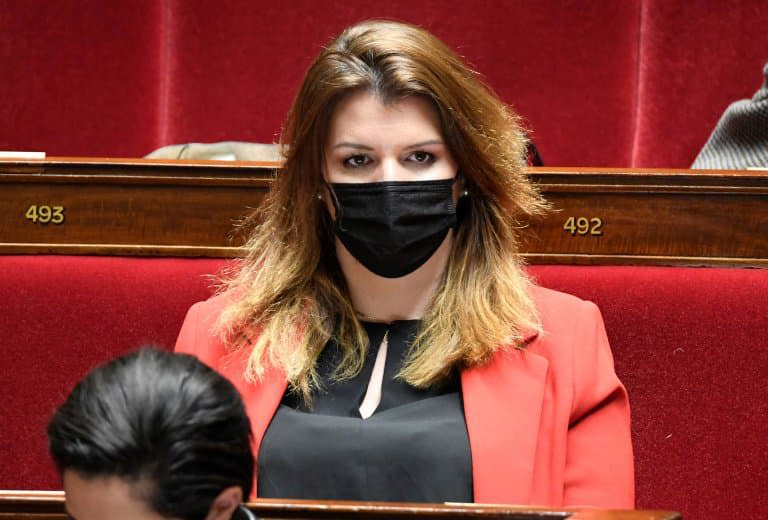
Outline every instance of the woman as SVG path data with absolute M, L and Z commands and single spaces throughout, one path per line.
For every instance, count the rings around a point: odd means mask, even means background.
M 615 373 L 600 314 L 593 304 L 531 284 L 516 253 L 518 223 L 545 206 L 523 173 L 525 140 L 517 117 L 438 39 L 419 28 L 395 22 L 368 21 L 347 29 L 323 50 L 306 75 L 283 132 L 285 161 L 259 214 L 260 223 L 247 245 L 248 254 L 219 296 L 191 307 L 176 348 L 196 355 L 231 379 L 243 395 L 254 429 L 259 496 L 418 501 L 466 501 L 564 506 L 633 507 L 633 470 L 627 396 Z
M 62 477 L 68 516 L 79 520 L 100 519 L 125 520 L 221 520 L 255 518 L 240 502 L 250 494 L 254 461 L 250 446 L 250 427 L 242 401 L 232 384 L 191 356 L 146 349 L 116 359 L 93 370 L 77 384 L 49 423 L 48 434 L 51 454 Z

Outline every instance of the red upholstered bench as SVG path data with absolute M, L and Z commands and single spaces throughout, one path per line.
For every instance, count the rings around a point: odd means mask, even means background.
M 768 270 L 709 268 L 534 266 L 530 269 L 542 285 L 571 293 L 596 302 L 602 310 L 613 347 L 618 372 L 630 391 L 637 473 L 637 507 L 681 510 L 686 518 L 760 517 L 768 506 L 764 485 L 768 480 L 768 428 L 766 374 L 768 363 Z M 44 431 L 47 419 L 72 385 L 92 366 L 145 343 L 171 348 L 188 306 L 211 293 L 206 275 L 215 272 L 225 261 L 210 259 L 38 256 L 0 256 L 0 335 L 3 341 L 2 369 L 3 395 L 0 407 L 0 489 L 57 489 L 60 484 L 48 459 Z

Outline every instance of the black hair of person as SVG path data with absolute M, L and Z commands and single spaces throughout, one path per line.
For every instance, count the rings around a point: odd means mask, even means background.
M 232 486 L 242 487 L 244 500 L 249 497 L 253 482 L 254 460 L 251 448 L 251 428 L 240 395 L 230 382 L 192 356 L 153 349 L 142 349 L 109 362 L 93 370 L 77 384 L 65 402 L 55 413 L 48 426 L 49 448 L 59 472 L 71 470 L 86 478 L 114 476 L 136 485 L 147 504 L 160 515 L 188 520 L 202 520 L 221 491 Z

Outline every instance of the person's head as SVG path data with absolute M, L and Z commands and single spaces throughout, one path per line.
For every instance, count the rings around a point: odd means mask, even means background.
M 259 215 L 262 222 L 248 244 L 249 256 L 231 285 L 244 289 L 245 298 L 224 314 L 221 324 L 226 336 L 245 324 L 264 326 L 250 363 L 257 375 L 263 351 L 269 351 L 273 362 L 283 363 L 294 383 L 311 383 L 313 361 L 327 338 L 335 331 L 348 355 L 350 373 L 361 364 L 353 350 L 363 341 L 336 254 L 335 215 L 327 197 L 335 195 L 333 183 L 418 180 L 424 172 L 424 153 L 438 155 L 440 168 L 429 168 L 426 179 L 455 179 L 453 197 L 463 194 L 447 267 L 416 343 L 419 356 L 409 359 L 401 375 L 414 385 L 425 386 L 445 375 L 450 365 L 480 363 L 502 343 L 520 340 L 522 328 L 536 328 L 535 312 L 526 291 L 527 281 L 517 254 L 517 231 L 522 221 L 544 209 L 544 203 L 524 173 L 526 138 L 518 118 L 451 49 L 427 31 L 404 23 L 373 20 L 347 28 L 324 49 L 309 68 L 283 128 L 284 164 L 277 174 L 271 192 Z M 397 172 L 356 170 L 346 176 L 344 164 L 364 165 L 369 149 L 372 155 L 402 146 L 401 167 Z M 289 362 L 266 346 L 293 344 L 301 336 L 300 349 L 292 349 Z M 422 155 L 409 157 L 407 146 L 415 143 L 429 142 L 413 149 Z
M 287 159 L 274 189 L 294 196 L 296 211 L 308 210 L 316 214 L 312 221 L 325 217 L 314 200 L 317 193 L 323 193 L 328 174 L 332 168 L 331 135 L 334 128 L 334 118 L 351 98 L 367 94 L 387 107 L 406 101 L 426 106 L 424 117 L 435 122 L 469 194 L 478 201 L 468 218 L 496 209 L 517 218 L 540 210 L 540 200 L 524 175 L 526 139 L 519 119 L 449 47 L 424 29 L 399 22 L 372 20 L 347 28 L 323 50 L 307 72 L 286 122 L 282 138 Z M 319 225 L 320 237 L 328 230 Z
M 207 520 L 232 518 L 242 501 L 248 498 L 253 483 L 254 460 L 251 448 L 250 424 L 238 392 L 230 382 L 192 356 L 151 349 L 145 349 L 116 359 L 93 370 L 78 383 L 50 421 L 47 429 L 51 454 L 62 477 L 68 514 L 77 520 L 101 519 L 154 519 Z

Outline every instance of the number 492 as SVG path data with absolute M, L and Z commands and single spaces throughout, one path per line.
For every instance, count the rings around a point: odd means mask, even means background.
M 573 236 L 578 235 L 591 235 L 598 236 L 603 235 L 602 227 L 603 223 L 602 219 L 597 217 L 591 218 L 569 216 L 562 228 Z
M 65 221 L 64 206 L 30 205 L 25 214 L 26 218 L 34 223 L 41 224 L 61 224 Z

